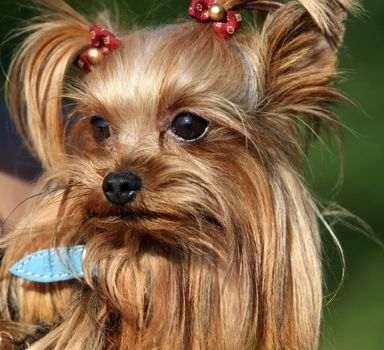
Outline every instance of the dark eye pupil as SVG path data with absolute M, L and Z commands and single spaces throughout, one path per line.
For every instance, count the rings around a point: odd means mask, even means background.
M 208 127 L 208 122 L 202 118 L 198 116 L 188 113 L 184 113 L 179 115 L 173 120 L 172 127 L 172 132 L 177 136 L 185 140 L 194 140 L 200 137 L 204 134 Z
M 91 119 L 91 123 L 93 128 L 93 135 L 96 141 L 100 142 L 107 139 L 111 136 L 110 132 L 109 123 L 105 120 L 99 117 L 94 117 Z

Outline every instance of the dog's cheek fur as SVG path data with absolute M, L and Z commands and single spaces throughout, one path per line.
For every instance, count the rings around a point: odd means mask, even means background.
M 279 349 L 301 350 L 316 349 L 318 345 L 322 298 L 321 256 L 316 207 L 299 174 L 300 130 L 294 120 L 302 118 L 317 134 L 320 123 L 337 129 L 337 122 L 328 106 L 340 97 L 332 88 L 336 62 L 336 46 L 340 45 L 341 36 L 326 27 L 330 21 L 342 28 L 342 16 L 330 16 L 329 22 L 315 13 L 312 1 L 301 1 L 311 15 L 293 3 L 249 1 L 247 7 L 271 11 L 264 19 L 262 27 L 237 36 L 227 43 L 219 41 L 207 26 L 183 24 L 171 27 L 156 35 L 148 31 L 131 34 L 132 43 L 140 44 L 145 37 L 160 38 L 162 57 L 169 57 L 151 80 L 164 97 L 163 102 L 145 103 L 144 99 L 136 111 L 138 115 L 152 115 L 155 104 L 160 111 L 173 90 L 164 77 L 178 76 L 177 62 L 190 62 L 190 68 L 178 82 L 178 91 L 201 90 L 195 102 L 209 90 L 216 126 L 201 144 L 182 146 L 170 139 L 161 147 L 137 148 L 126 158 L 124 146 L 98 151 L 97 147 L 78 155 L 75 147 L 66 154 L 61 105 L 61 94 L 65 73 L 75 53 L 88 44 L 88 23 L 71 9 L 58 2 L 43 1 L 59 14 L 49 16 L 52 21 L 30 28 L 35 31 L 21 50 L 12 70 L 9 102 L 20 131 L 28 138 L 47 171 L 38 184 L 47 195 L 37 201 L 32 211 L 13 232 L 2 238 L 1 245 L 5 251 L 1 269 L 1 332 L 10 334 L 18 341 L 39 339 L 29 349 L 91 349 L 95 350 L 138 349 Z M 50 246 L 73 245 L 87 243 L 84 280 L 43 285 L 21 280 L 9 275 L 8 268 L 27 254 Z M 103 197 L 101 183 L 106 173 L 128 167 L 140 173 L 146 184 L 134 206 L 135 211 L 151 214 L 128 219 L 119 218 Z M 122 83 L 119 79 L 132 57 L 127 50 L 110 58 L 87 77 L 79 86 L 94 86 L 94 93 L 110 112 L 117 125 L 127 107 L 124 98 L 130 88 L 118 90 L 110 99 L 113 88 L 102 88 Z M 227 72 L 228 85 L 218 86 L 213 62 L 215 58 L 221 73 Z M 89 97 L 79 87 L 73 94 L 86 105 Z M 205 81 L 194 77 L 194 66 L 204 69 Z M 41 324 L 52 328 L 45 336 L 39 332 Z M 177 59 L 169 45 L 170 41 L 179 49 Z M 188 37 L 193 38 L 193 50 L 184 44 Z M 23 81 L 22 94 L 16 91 L 18 81 Z M 246 1 L 227 1 L 232 7 Z M 233 113 L 222 113 L 225 104 Z M 330 8 L 341 8 L 335 0 Z

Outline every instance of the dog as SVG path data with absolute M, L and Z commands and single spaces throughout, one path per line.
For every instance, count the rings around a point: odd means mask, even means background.
M 64 350 L 220 349 L 315 350 L 319 344 L 323 297 L 322 254 L 318 223 L 323 219 L 303 176 L 307 146 L 325 130 L 340 133 L 340 124 L 331 106 L 344 97 L 335 90 L 338 50 L 342 44 L 346 11 L 356 11 L 358 5 L 352 0 L 268 0 L 193 0 L 189 9 L 190 20 L 159 27 L 119 31 L 105 14 L 90 22 L 62 1 L 44 0 L 38 2 L 42 12 L 23 32 L 27 34 L 10 67 L 7 90 L 8 106 L 19 131 L 45 170 L 36 186 L 36 197 L 28 213 L 15 228 L 1 237 L 1 349 Z

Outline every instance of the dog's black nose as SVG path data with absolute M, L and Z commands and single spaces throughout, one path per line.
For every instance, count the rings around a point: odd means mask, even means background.
M 131 172 L 125 172 L 123 173 L 109 173 L 105 178 L 103 182 L 102 187 L 104 194 L 108 201 L 116 205 L 122 206 L 132 201 L 135 197 L 137 193 L 142 187 L 142 181 L 140 177 L 135 174 Z

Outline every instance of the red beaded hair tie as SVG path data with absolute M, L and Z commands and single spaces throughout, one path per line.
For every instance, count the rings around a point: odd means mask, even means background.
M 87 72 L 92 72 L 93 66 L 103 61 L 104 57 L 108 54 L 121 46 L 121 41 L 116 38 L 113 34 L 105 30 L 94 25 L 90 27 L 91 47 L 80 55 L 78 59 L 77 63 L 79 67 Z
M 225 10 L 221 5 L 215 3 L 215 0 L 193 0 L 189 9 L 189 15 L 195 19 L 200 22 L 213 22 L 212 26 L 218 36 L 224 39 L 228 39 L 241 27 L 242 17 L 241 13 L 229 10 Z

